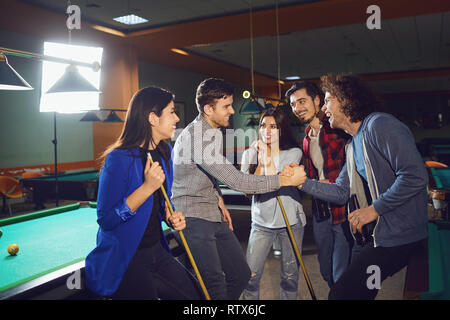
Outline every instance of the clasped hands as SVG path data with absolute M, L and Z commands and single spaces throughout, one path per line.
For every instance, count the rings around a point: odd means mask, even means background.
M 379 215 L 375 209 L 373 205 L 365 208 L 361 208 L 349 213 L 348 218 L 349 223 L 352 231 L 354 233 L 358 232 L 362 234 L 362 230 L 363 226 L 377 219 Z M 302 176 L 300 180 L 300 184 L 297 188 L 301 188 L 303 184 L 306 180 L 306 174 L 304 170 L 304 166 L 293 163 L 289 164 L 291 165 L 285 165 L 280 175 L 291 177 L 295 175 L 295 170 L 300 170 Z
M 299 188 L 301 188 L 303 184 L 306 180 L 307 178 L 305 170 L 303 165 L 299 165 L 295 163 L 291 163 L 290 165 L 285 165 L 282 171 L 279 175 L 281 176 L 279 177 L 285 177 L 290 179 L 290 181 L 289 185 L 296 186 Z

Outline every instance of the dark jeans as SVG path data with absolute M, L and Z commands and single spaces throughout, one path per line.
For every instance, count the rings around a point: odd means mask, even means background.
M 138 249 L 129 265 L 122 281 L 118 289 L 111 298 L 116 299 L 120 299 L 153 300 L 157 299 L 180 300 L 202 299 L 203 296 L 194 278 L 185 267 L 163 248 L 160 242 L 150 248 Z
M 348 221 L 338 224 L 332 224 L 332 215 L 326 220 L 318 222 L 316 219 L 316 214 L 313 217 L 313 232 L 318 251 L 318 258 L 321 275 L 330 288 L 343 275 L 350 263 L 351 252 L 353 243 L 353 239 L 350 233 Z
M 226 299 L 238 299 L 243 290 L 246 286 L 250 278 L 250 270 L 245 258 L 241 245 L 234 234 L 229 228 L 227 223 L 221 222 L 211 222 L 203 219 L 187 217 L 186 220 L 186 227 L 183 231 L 187 242 L 193 256 L 211 299 L 215 300 Z
M 331 289 L 328 298 L 331 300 L 374 300 L 378 292 L 378 288 L 373 288 L 373 281 L 375 274 L 374 269 L 368 268 L 371 266 L 379 267 L 380 283 L 385 280 L 388 276 L 392 276 L 406 266 L 411 255 L 418 250 L 423 250 L 423 246 L 427 246 L 427 239 L 404 245 L 392 247 L 375 247 L 368 245 L 363 247 L 355 246 L 353 251 L 351 264 L 340 278 Z

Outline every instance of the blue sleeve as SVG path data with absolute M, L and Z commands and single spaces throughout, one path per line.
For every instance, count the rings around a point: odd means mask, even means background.
M 131 164 L 132 158 L 121 156 L 117 154 L 109 154 L 101 171 L 100 175 L 98 196 L 97 203 L 97 207 L 98 223 L 103 230 L 111 230 L 117 227 L 118 225 L 134 216 L 135 212 L 132 212 L 126 203 L 127 196 L 126 192 L 129 184 L 128 170 Z
M 346 204 L 350 196 L 349 178 L 347 173 L 346 164 L 344 164 L 337 179 L 335 183 L 331 183 L 319 182 L 314 179 L 307 179 L 300 190 L 305 192 L 319 199 L 333 203 L 338 205 L 342 205 Z
M 408 128 L 394 117 L 383 116 L 372 122 L 368 135 L 369 143 L 379 151 L 390 165 L 396 176 L 395 182 L 372 203 L 379 216 L 392 211 L 406 202 L 417 194 L 423 191 L 428 182 L 428 176 L 422 159 L 416 147 L 414 139 Z

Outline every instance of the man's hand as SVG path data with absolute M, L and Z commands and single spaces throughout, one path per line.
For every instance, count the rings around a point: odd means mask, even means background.
M 301 187 L 306 180 L 307 178 L 305 170 L 303 165 L 299 165 L 301 166 L 295 166 L 293 167 L 294 171 L 293 179 L 294 185 L 298 187 L 298 188 L 302 188 Z
M 166 214 L 166 220 L 169 226 L 178 231 L 183 230 L 186 226 L 186 222 L 185 218 L 182 213 L 183 212 L 175 212 L 172 216 L 168 208 L 168 204 L 166 202 L 166 208 L 165 206 Z
M 372 204 L 370 207 L 364 208 L 359 209 L 352 212 L 348 215 L 348 218 L 352 232 L 355 233 L 357 231 L 362 234 L 362 227 L 367 224 L 377 219 L 379 216 Z
M 223 216 L 223 221 L 228 223 L 228 225 L 231 231 L 234 231 L 230 214 L 227 208 L 226 207 L 222 197 L 219 197 L 219 208 L 221 209 Z
M 281 171 L 280 176 L 284 176 L 289 177 L 293 176 L 294 172 L 293 166 L 294 167 L 295 165 L 299 166 L 297 164 L 293 163 L 290 165 L 285 165 L 283 168 L 282 173 Z
M 298 165 L 293 163 L 289 166 L 285 166 L 283 170 L 280 174 L 280 182 L 281 186 L 297 186 L 299 189 L 307 179 L 305 170 L 303 165 Z

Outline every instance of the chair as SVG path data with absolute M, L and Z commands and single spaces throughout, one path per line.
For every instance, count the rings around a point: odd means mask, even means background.
M 445 164 L 440 162 L 434 161 L 425 161 L 425 166 L 428 167 L 447 167 L 449 166 Z
M 23 194 L 22 189 L 21 190 L 20 182 L 16 179 L 12 177 L 8 176 L 0 176 L 0 192 L 3 198 L 3 205 L 2 212 L 6 211 L 5 210 L 6 204 L 8 199 L 22 198 Z M 10 203 L 8 204 L 10 216 L 12 216 L 12 212 Z

